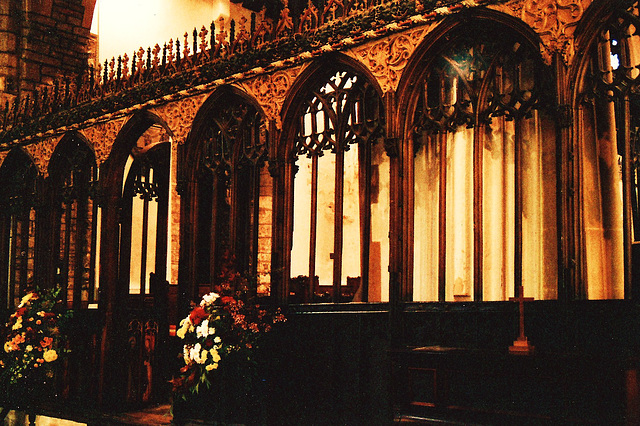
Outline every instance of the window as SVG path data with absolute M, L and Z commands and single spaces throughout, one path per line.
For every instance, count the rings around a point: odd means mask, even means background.
M 56 283 L 66 290 L 65 295 L 68 306 L 75 309 L 86 308 L 98 300 L 98 282 L 95 269 L 97 247 L 98 207 L 94 199 L 94 191 L 97 178 L 97 169 L 92 151 L 85 143 L 72 136 L 68 136 L 61 141 L 51 161 L 51 173 L 55 194 L 57 231 L 55 240 L 56 248 L 53 253 L 57 253 L 55 267 Z
M 154 273 L 158 283 L 164 282 L 167 269 L 167 250 L 170 144 L 169 137 L 161 126 L 153 125 L 146 130 L 138 140 L 130 155 L 125 167 L 125 179 L 123 183 L 123 200 L 121 232 L 121 276 L 124 282 L 128 282 L 129 294 L 143 297 L 153 293 L 151 286 L 154 282 L 151 278 Z
M 640 98 L 639 94 L 640 39 L 635 30 L 640 24 L 637 3 L 628 10 L 618 13 L 611 22 L 603 27 L 593 46 L 580 91 L 580 102 L 578 110 L 579 129 L 577 153 L 580 182 L 578 203 L 580 229 L 579 238 L 581 250 L 577 257 L 581 259 L 578 284 L 574 290 L 577 298 L 604 299 L 630 297 L 629 289 L 631 285 L 632 275 L 631 264 L 639 264 L 640 218 L 638 206 L 638 137 L 640 129 Z
M 238 95 L 226 92 L 217 99 L 217 107 L 211 114 L 200 146 L 201 159 L 198 189 L 199 220 L 197 269 L 200 275 L 197 279 L 202 292 L 209 291 L 210 286 L 221 284 L 217 281 L 226 268 L 232 268 L 250 281 L 250 289 L 260 296 L 269 296 L 271 291 L 272 195 L 273 184 L 267 163 L 269 137 L 265 121 L 257 109 Z
M 17 306 L 28 288 L 35 286 L 34 277 L 36 235 L 35 230 L 36 216 L 36 185 L 38 173 L 37 168 L 24 152 L 17 149 L 10 152 L 0 168 L 0 222 L 3 244 L 1 249 L 2 261 L 0 274 L 3 287 L 0 297 L 2 297 L 2 307 L 11 310 Z
M 296 162 L 293 193 L 293 240 L 291 251 L 289 298 L 291 302 L 316 302 L 387 301 L 389 292 L 388 262 L 389 254 L 389 197 L 390 161 L 380 140 L 383 136 L 384 114 L 380 98 L 374 87 L 359 75 L 346 71 L 338 71 L 315 80 L 321 82 L 307 92 L 298 121 L 292 153 Z
M 414 187 L 413 214 L 413 301 L 436 301 L 507 300 L 519 285 L 523 285 L 525 293 L 538 299 L 557 298 L 556 166 L 554 124 L 542 109 L 544 88 L 541 71 L 544 67 L 536 58 L 534 51 L 516 38 L 504 36 L 506 30 L 501 30 L 499 39 L 480 32 L 460 35 L 439 54 L 424 64 L 425 73 L 415 86 L 415 110 L 412 116 L 413 172 Z

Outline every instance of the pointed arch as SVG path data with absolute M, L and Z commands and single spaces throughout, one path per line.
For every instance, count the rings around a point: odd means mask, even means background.
M 83 135 L 78 132 L 71 132 L 64 135 L 53 154 L 48 169 L 52 192 L 50 213 L 53 226 L 52 235 L 52 259 L 53 279 L 63 290 L 63 299 L 70 308 L 77 309 L 86 308 L 91 304 L 97 303 L 99 298 L 96 262 L 96 253 L 99 248 L 99 218 L 97 192 L 98 170 L 93 150 Z
M 181 264 L 181 268 L 190 272 L 183 285 L 187 294 L 196 297 L 198 293 L 219 290 L 220 278 L 226 269 L 230 268 L 250 278 L 250 290 L 260 295 L 270 294 L 272 203 L 273 186 L 267 163 L 272 139 L 270 125 L 258 103 L 244 92 L 234 86 L 222 86 L 212 93 L 197 114 L 183 152 L 180 174 L 186 183 L 183 200 L 185 206 L 183 223 L 191 223 L 191 232 L 186 234 L 181 244 L 192 254 L 185 257 L 194 260 L 191 265 Z
M 527 293 L 537 298 L 552 299 L 557 297 L 558 265 L 546 260 L 557 257 L 555 124 L 552 120 L 555 102 L 549 67 L 545 66 L 539 53 L 537 36 L 520 21 L 498 12 L 482 11 L 445 19 L 423 42 L 408 65 L 398 90 L 398 111 L 406 111 L 397 124 L 405 142 L 403 158 L 407 192 L 407 223 L 404 240 L 407 247 L 407 288 L 413 290 L 405 297 L 420 301 L 508 300 L 521 284 Z
M 577 275 L 572 289 L 576 298 L 591 299 L 632 298 L 640 294 L 640 275 L 634 266 L 640 260 L 640 211 L 638 199 L 638 164 L 640 121 L 640 106 L 637 51 L 640 47 L 637 29 L 640 24 L 638 3 L 594 2 L 587 11 L 581 24 L 576 30 L 576 43 L 581 54 L 569 73 L 572 91 L 568 94 L 574 114 L 573 118 L 574 132 L 570 147 L 576 158 L 569 175 L 576 188 L 576 195 L 571 206 L 574 213 L 575 257 L 578 261 Z
M 385 151 L 386 117 L 381 88 L 368 70 L 356 61 L 341 54 L 329 55 L 307 67 L 294 84 L 282 111 L 283 131 L 276 151 L 278 158 L 284 165 L 278 179 L 277 220 L 281 227 L 283 286 L 280 296 L 294 302 L 388 301 L 389 295 L 388 263 L 389 259 L 390 160 Z
M 0 240 L 3 244 L 0 248 L 0 263 L 1 267 L 0 280 L 7 285 L 0 294 L 1 311 L 7 312 L 13 310 L 19 303 L 22 296 L 37 284 L 36 256 L 38 207 L 41 201 L 42 179 L 35 164 L 28 154 L 20 148 L 14 148 L 9 153 L 0 167 Z

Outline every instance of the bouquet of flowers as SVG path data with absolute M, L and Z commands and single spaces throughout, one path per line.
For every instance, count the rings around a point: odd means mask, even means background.
M 252 363 L 254 350 L 261 336 L 271 330 L 274 324 L 285 321 L 285 317 L 278 309 L 270 313 L 258 305 L 244 302 L 238 295 L 221 295 L 212 292 L 204 296 L 199 305 L 195 307 L 187 317 L 182 320 L 176 334 L 184 342 L 182 354 L 184 365 L 180 370 L 180 374 L 172 380 L 173 391 L 185 401 L 189 394 L 198 393 L 201 384 L 210 387 L 217 371 L 224 368 L 227 363 Z
M 53 378 L 56 361 L 66 353 L 65 345 L 66 340 L 62 330 L 72 313 L 63 306 L 59 299 L 61 288 L 43 290 L 35 290 L 30 292 L 23 297 L 15 312 L 11 315 L 3 333 L 5 337 L 2 353 L 0 357 L 0 386 L 8 392 L 8 388 L 19 387 L 40 386 L 49 379 Z

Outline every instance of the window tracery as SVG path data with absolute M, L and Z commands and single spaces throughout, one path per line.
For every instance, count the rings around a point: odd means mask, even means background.
M 198 190 L 199 220 L 199 229 L 207 230 L 209 236 L 203 234 L 198 237 L 198 250 L 202 255 L 199 260 L 200 275 L 197 279 L 200 286 L 215 286 L 223 268 L 231 266 L 254 281 L 252 290 L 263 296 L 270 294 L 271 249 L 272 181 L 267 164 L 269 137 L 266 120 L 256 107 L 237 95 L 226 93 L 218 100 L 223 107 L 217 108 L 209 117 L 210 122 L 200 143 L 201 159 Z
M 0 218 L 3 245 L 0 249 L 2 257 L 2 282 L 6 283 L 6 287 L 0 294 L 3 309 L 10 310 L 18 306 L 21 298 L 29 288 L 34 286 L 35 271 L 36 219 L 36 207 L 39 202 L 36 188 L 38 175 L 37 168 L 22 151 L 14 150 L 9 153 L 0 170 L 0 202 L 2 206 Z
M 295 174 L 293 196 L 294 200 L 290 295 L 293 302 L 388 301 L 388 273 L 387 264 L 389 249 L 388 235 L 389 225 L 389 160 L 381 140 L 384 134 L 384 115 L 381 101 L 376 89 L 365 79 L 351 71 L 338 71 L 328 74 L 307 92 L 298 120 L 292 151 L 298 170 Z
M 618 12 L 601 28 L 593 47 L 580 93 L 579 118 L 581 122 L 579 141 L 579 165 L 581 173 L 581 196 L 578 200 L 580 207 L 581 233 L 579 237 L 582 244 L 580 256 L 582 260 L 581 278 L 575 292 L 577 298 L 601 299 L 629 297 L 631 282 L 634 278 L 631 267 L 633 256 L 637 256 L 640 231 L 638 207 L 638 148 L 637 137 L 640 126 L 640 39 L 636 29 L 640 27 L 638 2 L 628 9 Z
M 527 292 L 539 298 L 555 298 L 555 280 L 557 269 L 546 261 L 555 257 L 555 180 L 543 181 L 543 173 L 555 175 L 554 144 L 542 142 L 552 133 L 552 123 L 540 109 L 546 103 L 542 95 L 545 82 L 534 52 L 516 40 L 497 40 L 484 32 L 480 34 L 462 34 L 424 67 L 428 70 L 416 89 L 416 109 L 413 117 L 414 183 L 414 206 L 413 299 L 426 301 L 507 300 L 517 286 L 523 284 Z
M 65 291 L 65 300 L 69 307 L 76 309 L 87 308 L 89 304 L 98 302 L 98 284 L 95 265 L 96 260 L 98 209 L 97 203 L 94 198 L 97 184 L 97 169 L 93 155 L 87 145 L 69 135 L 69 139 L 63 139 L 52 159 L 53 165 L 51 175 L 54 182 L 54 190 L 56 194 L 56 262 L 55 269 L 56 281 Z

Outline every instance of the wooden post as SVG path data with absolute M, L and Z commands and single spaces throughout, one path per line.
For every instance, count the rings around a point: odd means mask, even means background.
M 517 301 L 519 304 L 519 334 L 518 338 L 514 341 L 513 345 L 509 347 L 509 352 L 516 354 L 529 354 L 533 353 L 534 349 L 533 345 L 530 344 L 524 332 L 524 302 L 535 300 L 532 298 L 525 298 L 523 288 L 521 284 L 518 288 L 518 293 L 517 297 L 510 298 L 509 301 Z

